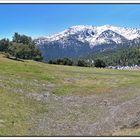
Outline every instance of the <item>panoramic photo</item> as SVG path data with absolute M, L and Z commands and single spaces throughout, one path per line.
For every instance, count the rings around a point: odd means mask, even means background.
M 94 136 L 140 136 L 140 4 L 0 4 L 0 95 L 0 136 Z

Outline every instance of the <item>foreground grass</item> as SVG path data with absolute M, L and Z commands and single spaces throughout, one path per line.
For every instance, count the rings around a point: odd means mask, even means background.
M 34 116 L 42 113 L 47 112 L 47 105 L 43 102 L 35 100 L 27 96 L 27 95 L 31 93 L 36 94 L 40 94 L 49 91 L 57 95 L 64 95 L 62 96 L 71 95 L 77 95 L 84 96 L 97 94 L 96 95 L 111 93 L 115 90 L 120 89 L 129 89 L 131 90 L 126 90 L 127 94 L 118 97 L 118 99 L 124 101 L 129 99 L 136 95 L 135 91 L 139 89 L 140 83 L 140 71 L 126 71 L 106 69 L 86 68 L 78 67 L 70 66 L 72 67 L 66 66 L 50 65 L 42 63 L 31 61 L 27 61 L 23 62 L 7 59 L 0 55 L 0 104 L 1 108 L 0 119 L 0 136 L 6 135 L 4 136 L 13 135 L 28 135 L 29 130 L 32 128 Z M 53 88 L 48 88 L 46 87 L 51 84 L 53 84 Z M 96 113 L 93 114 L 96 115 Z
M 14 79 L 29 81 L 37 80 L 43 84 L 53 83 L 57 85 L 53 90 L 54 95 L 55 94 L 62 95 L 72 95 L 78 94 L 83 95 L 110 92 L 115 88 L 127 87 L 132 86 L 136 86 L 136 87 L 140 86 L 140 75 L 139 71 L 125 71 L 106 69 L 87 68 L 77 67 L 61 66 L 55 65 L 51 65 L 40 63 L 38 63 L 31 61 L 20 62 L 7 59 L 3 58 L 0 58 L 0 71 L 1 75 L 5 75 Z M 16 81 L 15 85 L 16 89 L 17 87 L 22 88 L 22 84 L 24 89 L 26 87 L 29 85 L 29 89 L 33 90 L 35 88 L 30 88 L 32 86 L 25 82 L 20 85 L 19 83 L 18 86 Z M 8 84 L 12 84 L 10 79 L 8 80 L 10 80 Z
M 24 135 L 28 135 L 28 132 L 32 126 L 32 115 L 36 115 L 37 114 L 41 112 L 39 111 L 45 110 L 43 109 L 47 106 L 42 106 L 44 105 L 40 103 L 30 99 L 26 98 L 23 96 L 12 93 L 7 93 L 7 91 L 2 89 L 0 89 L 0 104 L 1 108 L 0 119 L 0 136 L 13 136 L 20 135 L 18 136 Z

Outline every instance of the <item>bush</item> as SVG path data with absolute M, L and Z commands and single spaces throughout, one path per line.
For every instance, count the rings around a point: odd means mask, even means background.
M 10 45 L 10 41 L 9 40 L 4 38 L 5 39 L 1 39 L 0 42 L 0 52 L 8 52 L 9 46 Z
M 53 61 L 51 60 L 48 61 L 49 64 L 53 64 Z
M 69 58 L 64 58 L 62 61 L 63 65 L 71 65 L 69 66 L 73 65 L 73 64 L 72 60 L 68 59 Z
M 104 61 L 99 59 L 98 59 L 94 61 L 94 66 L 98 68 L 102 68 L 106 67 L 106 65 Z
M 43 57 L 39 55 L 37 55 L 37 56 L 33 58 L 33 60 L 38 61 L 42 61 L 43 59 Z
M 64 65 L 69 65 L 69 66 L 73 65 L 73 61 L 67 58 L 62 58 L 64 59 L 51 60 L 48 61 L 49 64 L 53 64 Z
M 78 60 L 77 66 L 86 67 L 87 67 L 87 63 L 83 60 Z

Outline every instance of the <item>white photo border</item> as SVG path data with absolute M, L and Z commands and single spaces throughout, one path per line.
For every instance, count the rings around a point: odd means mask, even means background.
M 140 0 L 108 0 L 0 0 L 0 4 L 140 4 Z M 11 137 L 7 136 L 0 136 L 0 140 L 140 140 L 140 136 L 98 136 L 86 136 L 88 137 L 82 136 L 79 137 L 75 136 L 68 136 L 64 137 L 60 136 L 56 137 L 58 136 L 40 136 L 41 137 L 36 136 L 32 137 L 32 136 L 14 136 Z

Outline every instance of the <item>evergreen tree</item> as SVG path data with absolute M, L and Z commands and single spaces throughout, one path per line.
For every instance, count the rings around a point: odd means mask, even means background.
M 83 60 L 78 60 L 77 66 L 86 67 L 87 65 L 87 63 Z
M 0 40 L 0 51 L 3 52 L 8 52 L 9 47 L 10 43 L 9 39 L 4 39 L 6 38 Z
M 104 68 L 106 65 L 104 61 L 99 59 L 98 59 L 94 61 L 94 66 L 98 68 Z

